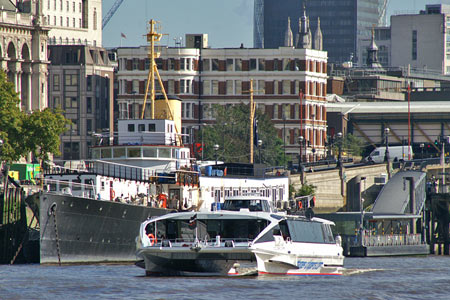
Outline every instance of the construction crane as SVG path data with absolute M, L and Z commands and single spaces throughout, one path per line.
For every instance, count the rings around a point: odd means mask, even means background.
M 104 29 L 109 21 L 115 13 L 120 6 L 124 0 L 116 0 L 116 1 L 105 16 L 102 21 L 102 29 Z
M 386 11 L 386 10 L 389 0 L 380 0 L 379 5 L 378 26 L 387 26 Z

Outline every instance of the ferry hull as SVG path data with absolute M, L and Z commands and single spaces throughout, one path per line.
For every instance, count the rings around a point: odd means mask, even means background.
M 171 250 L 163 247 L 148 247 L 138 251 L 137 255 L 144 259 L 146 276 L 157 275 L 237 275 L 237 270 L 230 274 L 230 270 L 238 263 L 248 263 L 256 260 L 254 256 L 248 249 L 229 249 L 221 247 L 213 249 L 194 250 L 187 247 L 184 249 L 175 249 Z
M 104 201 L 58 194 L 44 193 L 40 195 L 40 263 L 86 263 L 109 262 L 136 262 L 135 247 L 135 240 L 139 232 L 140 224 L 149 217 L 162 215 L 170 212 L 165 209 L 152 208 L 108 201 Z

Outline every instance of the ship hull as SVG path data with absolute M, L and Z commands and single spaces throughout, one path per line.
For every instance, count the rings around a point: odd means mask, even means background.
M 135 240 L 139 233 L 140 224 L 149 217 L 162 215 L 171 211 L 167 210 L 108 201 L 104 201 L 58 194 L 44 193 L 40 196 L 40 263 L 88 263 L 111 262 L 136 262 Z

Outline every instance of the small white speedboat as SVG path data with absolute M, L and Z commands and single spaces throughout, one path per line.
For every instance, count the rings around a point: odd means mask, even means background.
M 287 216 L 270 224 L 253 242 L 250 248 L 256 257 L 258 274 L 295 275 L 342 275 L 344 257 L 342 248 L 340 238 L 334 239 L 330 226 L 335 224 L 326 220 L 314 217 L 310 219 L 298 217 Z

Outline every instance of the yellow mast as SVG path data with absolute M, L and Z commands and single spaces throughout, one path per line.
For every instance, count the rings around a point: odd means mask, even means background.
M 249 89 L 250 95 L 250 163 L 253 164 L 254 160 L 254 140 L 253 142 L 254 136 L 254 131 L 253 133 L 254 127 L 253 129 L 255 110 L 255 105 L 253 97 L 254 90 L 253 89 L 253 79 L 250 79 L 250 91 Z
M 155 28 L 157 23 L 155 20 L 151 19 L 149 23 L 150 27 L 149 31 L 146 36 L 148 41 L 150 45 L 148 54 L 150 62 L 149 72 L 147 81 L 142 112 L 141 119 L 144 119 L 145 109 L 148 96 L 149 86 L 151 87 L 150 91 L 151 105 L 151 119 L 155 119 L 155 72 L 158 79 L 159 84 L 166 103 L 169 114 L 168 118 L 174 120 L 173 112 L 169 104 L 169 101 L 161 78 L 155 62 L 155 59 L 159 57 L 160 53 L 155 51 L 155 43 L 160 41 L 163 35 L 163 34 L 157 32 L 157 28 Z M 178 134 L 181 131 L 175 123 L 175 130 Z M 182 144 L 182 140 L 180 135 L 177 135 L 180 146 Z

